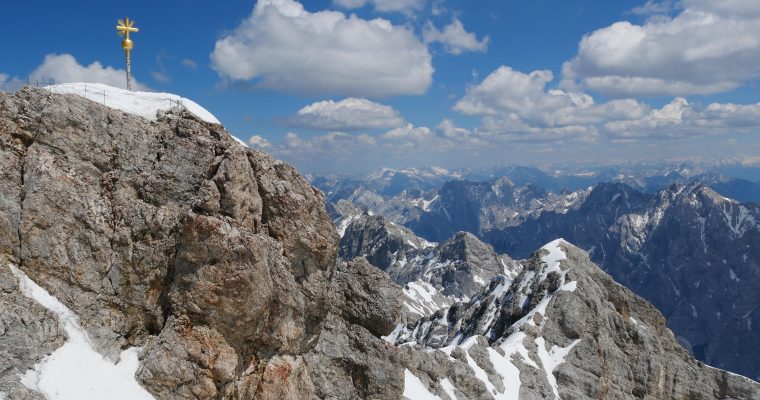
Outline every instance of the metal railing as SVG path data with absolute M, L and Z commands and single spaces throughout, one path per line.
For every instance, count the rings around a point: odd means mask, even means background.
M 133 92 L 125 91 L 121 91 L 117 92 L 96 87 L 92 83 L 88 88 L 88 83 L 81 83 L 85 98 L 102 104 L 108 106 L 107 102 L 108 94 L 118 95 L 120 97 L 128 96 L 131 98 L 141 99 L 155 102 L 158 101 L 167 101 L 169 108 L 177 107 L 188 109 L 183 103 L 181 99 L 159 99 L 155 97 L 145 96 Z M 0 80 L 0 92 L 5 92 L 14 93 L 25 87 L 35 87 L 49 90 L 51 93 L 64 94 L 82 94 L 72 91 L 68 91 L 63 88 L 53 86 L 58 83 L 50 81 L 7 79 L 5 80 Z

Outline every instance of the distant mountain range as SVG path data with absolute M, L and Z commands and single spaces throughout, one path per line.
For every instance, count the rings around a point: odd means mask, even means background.
M 526 257 L 544 243 L 562 237 L 588 251 L 592 259 L 617 280 L 654 304 L 663 312 L 682 344 L 700 360 L 758 379 L 760 372 L 760 326 L 758 322 L 760 315 L 760 227 L 760 212 L 756 204 L 758 184 L 715 174 L 704 174 L 684 182 L 671 171 L 667 175 L 647 177 L 648 186 L 640 184 L 635 188 L 623 182 L 597 183 L 592 188 L 556 193 L 529 182 L 502 177 L 480 182 L 459 179 L 445 182 L 436 190 L 408 189 L 389 197 L 377 194 L 361 183 L 350 195 L 328 205 L 328 210 L 345 232 L 353 218 L 371 214 L 384 216 L 383 225 L 393 221 L 430 242 L 445 242 L 459 231 L 468 231 L 493 246 L 496 251 L 518 259 Z M 363 244 L 347 254 L 372 256 L 373 239 L 365 236 Z M 463 298 L 454 296 L 435 305 L 448 305 Z M 364 234 L 351 231 L 349 238 Z M 385 270 L 389 264 L 375 262 Z M 736 201 L 737 196 L 751 201 Z M 643 182 L 632 178 L 628 182 Z
M 518 226 L 485 232 L 483 238 L 499 251 L 518 257 L 526 257 L 535 246 L 557 237 L 563 237 L 590 252 L 592 259 L 619 282 L 650 301 L 661 310 L 681 341 L 699 360 L 760 379 L 760 325 L 752 321 L 760 321 L 760 232 L 760 205 L 740 203 L 725 197 L 703 184 L 673 185 L 654 194 L 642 193 L 624 184 L 597 184 L 581 207 L 563 214 L 547 212 Z

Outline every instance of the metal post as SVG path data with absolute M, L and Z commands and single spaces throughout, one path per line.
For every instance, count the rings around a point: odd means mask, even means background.
M 131 90 L 131 66 L 130 51 L 126 49 L 126 70 L 127 90 Z

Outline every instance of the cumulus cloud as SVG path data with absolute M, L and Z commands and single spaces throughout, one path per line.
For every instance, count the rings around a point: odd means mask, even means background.
M 435 129 L 436 133 L 440 136 L 444 138 L 458 140 L 466 140 L 470 138 L 472 134 L 470 130 L 465 128 L 458 127 L 451 119 L 445 118 Z
M 589 94 L 546 88 L 553 79 L 551 71 L 536 71 L 526 74 L 503 65 L 488 76 L 480 83 L 469 88 L 465 96 L 454 105 L 454 110 L 466 115 L 481 117 L 480 125 L 472 132 L 465 130 L 455 131 L 445 120 L 437 130 L 453 136 L 466 136 L 472 144 L 474 139 L 482 143 L 517 142 L 599 141 L 603 136 L 613 140 L 668 139 L 723 134 L 738 134 L 760 129 L 760 104 L 745 105 L 714 103 L 704 106 L 690 104 L 686 99 L 678 97 L 661 108 L 654 108 L 635 99 L 618 99 L 598 104 Z
M 13 85 L 10 81 L 11 79 L 9 75 L 4 73 L 0 73 L 0 91 L 12 91 L 16 89 L 11 86 Z
M 260 149 L 263 150 L 267 149 L 271 147 L 271 142 L 259 135 L 254 135 L 249 138 L 248 143 L 252 148 Z
M 454 110 L 466 115 L 483 117 L 477 133 L 508 141 L 553 141 L 567 139 L 595 140 L 598 135 L 598 123 L 611 119 L 633 119 L 643 116 L 649 109 L 635 100 L 616 100 L 597 105 L 592 97 L 584 93 L 552 89 L 548 91 L 546 87 L 553 79 L 553 74 L 547 70 L 538 70 L 527 74 L 502 65 L 480 83 L 469 88 L 465 96 L 455 104 Z
M 460 19 L 454 18 L 452 22 L 441 30 L 437 29 L 432 22 L 428 21 L 423 30 L 423 38 L 426 43 L 432 43 L 437 42 L 442 44 L 447 52 L 454 55 L 458 55 L 467 52 L 486 52 L 490 38 L 486 36 L 480 41 L 474 33 L 466 31 Z
M 333 0 L 333 4 L 348 9 L 354 9 L 363 7 L 371 4 L 376 12 L 395 12 L 410 13 L 421 9 L 427 0 Z
M 126 88 L 126 83 L 125 70 L 121 69 L 116 69 L 110 66 L 104 67 L 100 62 L 96 61 L 86 66 L 79 64 L 72 54 L 49 54 L 44 59 L 43 63 L 34 70 L 30 75 L 31 81 L 59 83 L 82 82 L 106 84 L 115 87 Z M 150 89 L 133 78 L 132 83 L 133 89 L 146 91 Z
M 285 120 L 286 125 L 297 127 L 324 130 L 343 131 L 368 130 L 372 129 L 397 127 L 404 124 L 404 120 L 398 111 L 391 107 L 365 99 L 353 98 L 348 98 L 337 102 L 330 100 L 317 102 L 307 106 L 298 111 L 296 115 Z
M 259 0 L 250 16 L 233 31 L 216 42 L 215 48 L 211 55 L 212 66 L 223 78 L 234 80 L 254 80 L 259 87 L 309 95 L 335 95 L 376 98 L 394 95 L 423 94 L 431 84 L 433 71 L 430 54 L 426 46 L 407 27 L 397 26 L 384 19 L 365 20 L 353 15 L 348 17 L 342 13 L 333 11 L 307 12 L 299 2 L 291 0 Z
M 734 133 L 743 133 L 755 130 L 760 126 L 760 103 L 747 105 L 712 103 L 705 107 L 699 107 L 691 104 L 684 98 L 675 98 L 672 102 L 659 109 L 653 109 L 640 119 L 624 121 L 612 121 L 605 124 L 605 129 L 611 136 L 621 139 L 654 138 L 686 138 L 698 136 Z
M 622 21 L 590 33 L 581 40 L 576 56 L 563 65 L 564 87 L 583 87 L 614 97 L 706 94 L 730 91 L 746 83 L 760 78 L 760 26 L 760 2 L 753 0 L 683 0 L 679 3 L 680 11 L 674 18 L 663 16 L 651 19 L 641 25 Z M 664 11 L 667 3 L 645 3 L 640 12 Z

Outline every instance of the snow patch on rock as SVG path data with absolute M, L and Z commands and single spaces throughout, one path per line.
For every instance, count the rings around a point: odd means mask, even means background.
M 412 400 L 441 400 L 439 397 L 429 392 L 425 385 L 421 382 L 422 381 L 409 371 L 409 369 L 405 369 L 404 374 L 405 372 L 404 390 L 403 394 L 405 399 Z
M 130 91 L 98 83 L 66 83 L 48 86 L 45 89 L 57 94 L 73 94 L 81 96 L 109 107 L 140 116 L 149 120 L 156 120 L 158 111 L 167 110 L 179 106 L 184 108 L 206 122 L 220 124 L 219 120 L 211 113 L 193 101 L 171 93 L 141 92 Z
M 134 377 L 139 365 L 138 356 L 140 349 L 132 347 L 121 352 L 119 363 L 114 364 L 105 358 L 94 349 L 86 332 L 80 325 L 76 316 L 64 305 L 15 266 L 9 265 L 11 271 L 18 281 L 21 292 L 26 296 L 56 314 L 68 338 L 65 344 L 43 359 L 21 378 L 21 383 L 28 388 L 44 395 L 47 399 L 54 400 L 106 399 L 121 400 L 149 400 L 155 398 L 137 383 Z

